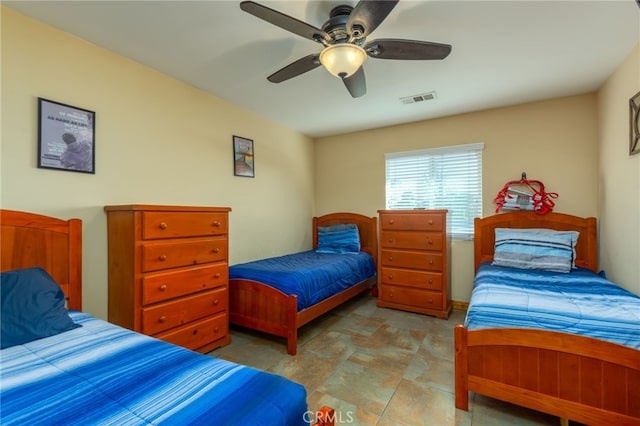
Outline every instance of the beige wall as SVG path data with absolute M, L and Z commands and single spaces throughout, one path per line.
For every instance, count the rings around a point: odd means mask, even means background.
M 85 310 L 99 317 L 107 317 L 107 254 L 105 205 L 135 203 L 232 207 L 230 222 L 230 262 L 234 263 L 309 248 L 311 244 L 311 219 L 313 212 L 313 140 L 148 68 L 7 9 L 1 8 L 2 17 L 1 208 L 23 210 L 65 218 L 78 217 L 84 220 L 83 281 Z M 61 102 L 96 112 L 96 175 L 37 168 L 37 97 Z M 232 139 L 233 134 L 255 139 L 256 179 L 233 177 Z
M 597 155 L 596 94 L 583 95 L 478 112 L 320 139 L 315 144 L 316 184 L 316 214 L 339 210 L 355 211 L 369 215 L 377 215 L 377 210 L 385 208 L 385 176 L 384 153 L 478 142 L 484 142 L 483 163 L 483 211 L 485 216 L 494 214 L 493 198 L 508 180 L 519 179 L 524 170 L 529 178 L 541 180 L 549 191 L 558 192 L 555 211 L 584 216 L 597 216 Z M 457 241 L 453 243 L 452 299 L 460 301 L 469 301 L 473 275 L 473 243 L 469 241 Z
M 599 166 L 598 170 L 599 186 L 598 194 L 600 223 L 599 233 L 600 239 L 599 254 L 600 266 L 607 271 L 608 278 L 631 291 L 640 294 L 640 154 L 629 156 L 629 99 L 640 91 L 640 44 L 638 44 L 602 87 L 598 93 L 599 155 Z

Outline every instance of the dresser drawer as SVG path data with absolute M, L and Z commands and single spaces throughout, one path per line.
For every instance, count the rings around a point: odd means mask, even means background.
M 443 220 L 443 216 L 439 214 L 402 214 L 384 213 L 380 219 L 380 225 L 381 229 L 386 230 L 437 231 L 444 231 Z
M 400 285 L 424 289 L 440 291 L 442 290 L 442 273 L 430 272 L 410 270 L 382 267 L 379 279 L 384 284 Z
M 385 285 L 380 288 L 380 298 L 385 302 L 412 306 L 429 309 L 442 310 L 443 306 L 442 301 L 442 293 L 423 290 L 407 287 L 389 285 Z
M 153 334 L 179 326 L 210 315 L 216 312 L 226 310 L 228 303 L 228 295 L 226 286 L 221 288 L 157 305 L 142 309 L 142 332 L 146 334 Z
M 193 323 L 178 329 L 159 334 L 154 336 L 155 337 L 168 342 L 194 350 L 206 345 L 216 340 L 228 336 L 228 318 L 225 312 L 213 317 Z
M 143 285 L 142 296 L 142 304 L 146 305 L 163 301 L 205 290 L 208 290 L 228 284 L 228 268 L 226 263 L 221 263 L 204 266 L 191 268 L 187 270 L 183 270 L 174 272 L 164 272 L 145 275 L 142 280 Z
M 227 234 L 228 230 L 228 217 L 226 213 L 197 212 L 142 212 L 142 229 L 143 239 L 157 239 L 182 237 L 203 236 Z
M 440 251 L 443 247 L 443 233 L 419 232 L 387 231 L 381 231 L 380 241 L 381 247 L 399 248 L 423 250 L 433 250 Z
M 157 243 L 148 243 L 143 245 L 142 253 L 142 268 L 144 272 L 184 266 L 194 265 L 219 261 L 226 261 L 228 246 L 226 237 L 220 237 L 218 238 L 213 238 L 183 241 L 177 240 L 169 242 Z
M 443 271 L 443 257 L 441 253 L 392 250 L 381 250 L 381 255 L 379 261 L 385 266 L 410 268 L 422 270 L 437 271 Z

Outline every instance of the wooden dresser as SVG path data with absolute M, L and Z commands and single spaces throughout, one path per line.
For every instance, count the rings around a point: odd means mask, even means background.
M 230 208 L 212 207 L 191 207 L 144 205 L 122 205 L 118 206 L 105 206 L 108 229 L 108 318 L 109 322 L 200 352 L 206 352 L 230 342 L 228 330 L 228 219 Z
M 450 238 L 447 229 L 447 210 L 379 210 L 379 264 L 378 277 L 379 295 L 378 306 L 398 309 L 431 315 L 446 319 L 452 310 L 450 268 Z

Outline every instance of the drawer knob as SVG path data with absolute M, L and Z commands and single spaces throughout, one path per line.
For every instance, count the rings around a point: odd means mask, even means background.
M 393 260 L 393 256 L 389 256 L 388 260 L 391 261 Z
M 212 224 L 212 226 L 216 227 L 220 227 L 221 225 L 222 224 L 218 221 L 214 221 Z
M 429 245 L 433 245 L 433 241 L 430 239 L 429 238 L 427 242 L 428 244 Z
M 214 302 L 214 306 L 215 306 L 219 305 L 219 301 L 217 298 Z
M 431 280 L 430 278 L 428 281 L 429 284 L 432 284 L 433 282 L 432 278 Z
M 192 333 L 193 335 L 197 335 L 198 334 L 198 330 L 196 329 L 194 329 Z
M 389 280 L 392 280 L 394 277 L 391 273 L 388 277 Z
M 166 261 L 167 257 L 167 256 L 163 254 L 164 255 L 161 255 L 159 256 L 159 260 L 163 262 Z
M 214 332 L 217 333 L 219 332 L 219 327 L 216 326 L 214 329 Z
M 161 323 L 165 323 L 166 321 L 166 316 L 161 316 L 158 321 Z
M 220 277 L 220 273 L 216 273 L 215 275 L 214 273 L 214 278 L 217 279 L 221 278 Z
M 431 265 L 433 265 L 434 262 L 433 259 L 429 259 L 428 263 Z
M 389 243 L 392 244 L 394 243 L 394 239 L 389 239 Z
M 160 286 L 159 289 L 159 290 L 163 292 L 166 291 L 167 287 L 166 284 L 164 284 Z
M 167 229 L 168 225 L 164 222 L 161 222 L 159 226 L 161 230 L 162 229 Z
M 219 254 L 220 249 L 216 247 L 216 248 L 213 249 L 213 253 L 217 254 L 218 252 Z
M 428 220 L 428 224 L 431 225 L 433 225 L 433 220 L 429 219 L 431 220 Z
M 389 224 L 394 224 L 395 222 L 395 220 L 394 219 L 390 219 L 389 222 Z

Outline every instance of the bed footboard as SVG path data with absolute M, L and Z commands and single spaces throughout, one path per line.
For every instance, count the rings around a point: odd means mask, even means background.
M 324 406 L 316 413 L 316 423 L 312 426 L 335 426 L 335 411 L 332 407 Z
M 229 286 L 230 323 L 282 337 L 287 339 L 288 354 L 295 355 L 297 350 L 297 295 L 288 295 L 272 287 L 256 281 L 241 279 L 231 279 Z
M 468 331 L 463 325 L 455 327 L 455 396 L 456 408 L 468 410 L 468 391 L 484 395 L 561 417 L 589 424 L 640 425 L 640 351 L 612 343 L 582 336 L 542 330 L 504 329 L 492 329 Z
M 370 290 L 370 288 L 377 283 L 376 275 L 299 312 L 297 310 L 297 295 L 288 295 L 266 284 L 257 281 L 242 279 L 230 279 L 229 299 L 230 323 L 285 338 L 287 342 L 287 352 L 291 355 L 297 355 L 298 328 L 317 318 L 350 299 Z

